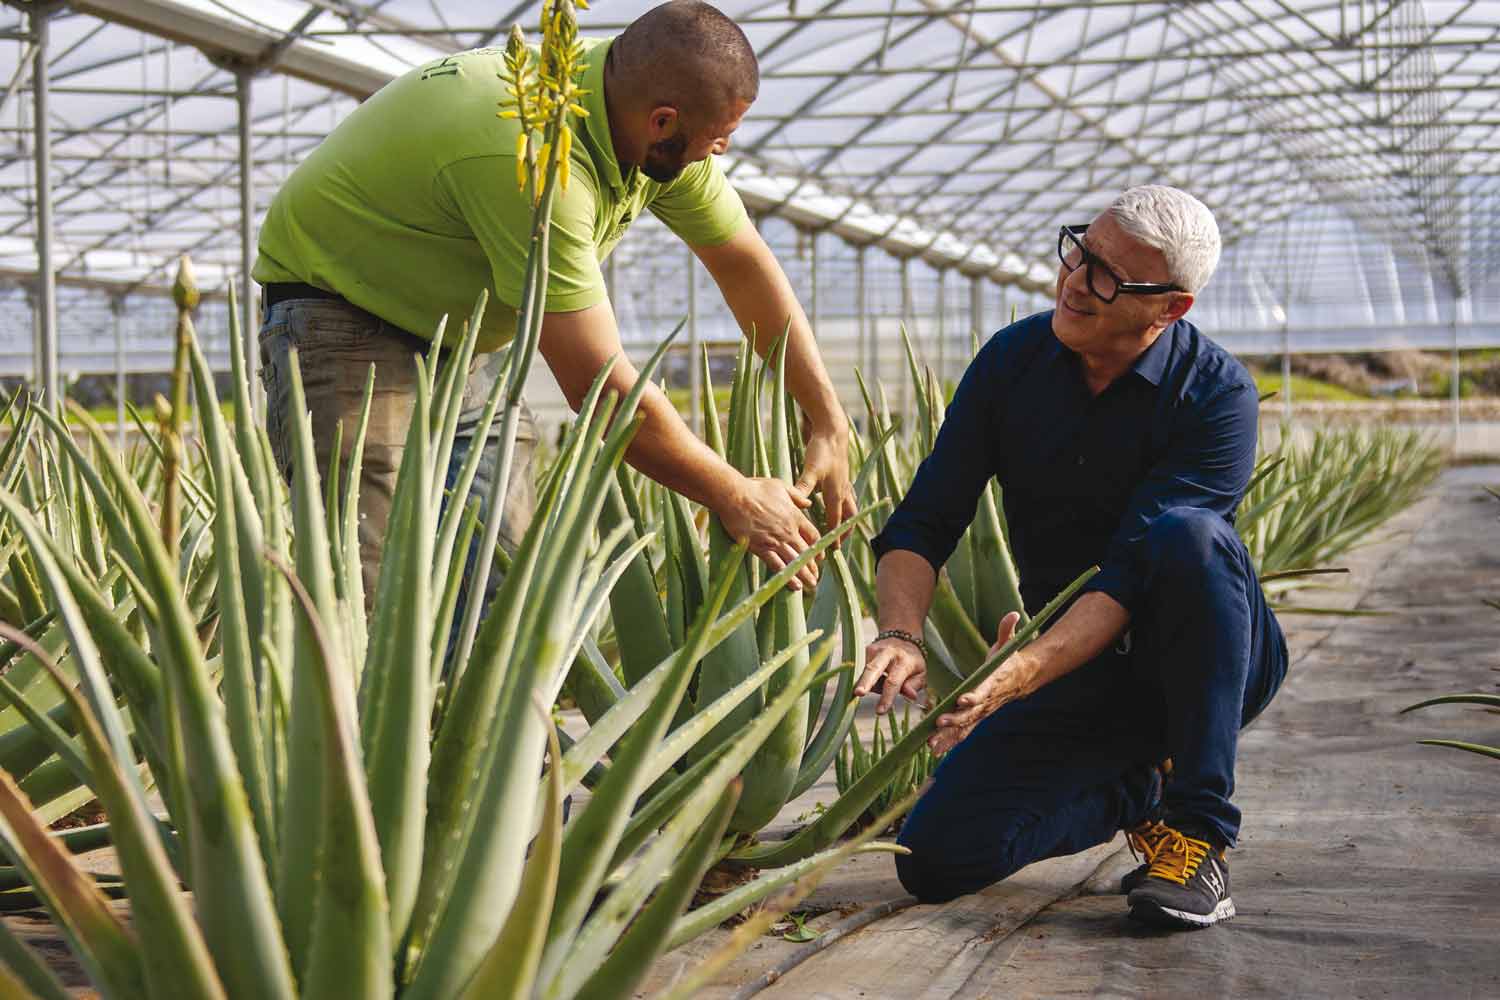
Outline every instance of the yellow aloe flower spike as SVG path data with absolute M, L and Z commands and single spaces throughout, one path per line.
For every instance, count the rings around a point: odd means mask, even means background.
M 572 132 L 568 125 L 565 123 L 560 126 L 559 135 L 559 191 L 566 191 L 570 174 L 570 157 L 572 142 Z

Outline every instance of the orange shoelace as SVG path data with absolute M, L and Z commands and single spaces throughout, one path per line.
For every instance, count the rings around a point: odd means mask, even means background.
M 1162 820 L 1150 820 L 1134 827 L 1126 832 L 1127 844 L 1136 858 L 1149 865 L 1155 858 L 1162 844 L 1173 831 Z
M 1150 859 L 1149 876 L 1166 879 L 1183 886 L 1193 876 L 1212 850 L 1207 842 L 1185 836 L 1179 831 L 1168 827 L 1162 840 L 1158 844 L 1156 854 Z

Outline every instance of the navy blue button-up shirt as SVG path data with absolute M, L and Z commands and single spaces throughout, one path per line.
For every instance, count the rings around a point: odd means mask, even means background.
M 877 556 L 895 548 L 917 552 L 940 570 L 974 517 L 979 496 L 992 476 L 1000 481 L 1011 544 L 1026 607 L 1032 614 L 1083 571 L 1097 562 L 1102 569 L 1084 589 L 1106 592 L 1134 615 L 1140 595 L 1140 554 L 1148 526 L 1166 509 L 1183 506 L 1212 510 L 1230 522 L 1253 473 L 1259 402 L 1254 382 L 1242 364 L 1183 320 L 1166 329 L 1128 371 L 1095 397 L 1086 386 L 1080 359 L 1053 336 L 1050 311 L 1022 319 L 994 335 L 972 362 L 957 389 L 932 452 L 921 464 L 906 495 L 874 542 Z

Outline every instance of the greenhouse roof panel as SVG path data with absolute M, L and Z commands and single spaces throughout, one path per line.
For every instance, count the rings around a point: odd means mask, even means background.
M 1492 222 L 1500 167 L 1500 12 L 1495 4 L 1403 1 L 1373 5 L 1338 0 L 1168 3 L 977 0 L 832 0 L 823 4 L 722 0 L 762 53 L 762 91 L 726 163 L 752 208 L 908 253 L 919 229 L 938 263 L 973 265 L 1016 250 L 1032 265 L 1051 267 L 1050 241 L 1060 216 L 1090 217 L 1128 184 L 1156 181 L 1184 186 L 1209 202 L 1231 242 L 1250 238 L 1312 202 L 1330 205 L 1458 291 L 1490 279 L 1500 255 Z M 237 70 L 249 70 L 255 213 L 262 213 L 281 178 L 362 97 L 396 74 L 448 52 L 501 39 L 513 18 L 531 26 L 537 4 L 493 5 L 471 0 L 72 0 L 52 18 L 49 48 L 58 267 L 124 282 L 161 282 L 174 251 L 192 248 L 208 281 L 238 270 Z M 0 107 L 0 269 L 34 270 L 31 99 L 27 6 L 17 0 L 0 13 L 0 75 L 16 82 Z M 653 0 L 605 0 L 583 16 L 585 33 L 613 34 Z

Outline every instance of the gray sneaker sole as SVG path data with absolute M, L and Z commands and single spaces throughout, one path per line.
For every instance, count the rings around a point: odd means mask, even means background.
M 1131 918 L 1149 925 L 1170 929 L 1203 929 L 1233 918 L 1237 914 L 1232 898 L 1224 898 L 1211 913 L 1203 914 L 1166 907 L 1149 899 L 1134 902 L 1128 912 Z

